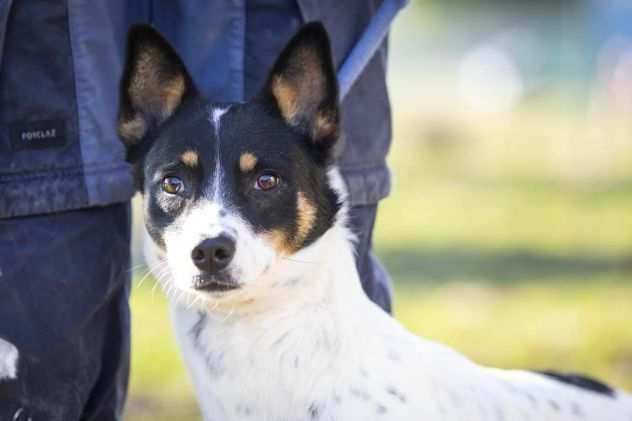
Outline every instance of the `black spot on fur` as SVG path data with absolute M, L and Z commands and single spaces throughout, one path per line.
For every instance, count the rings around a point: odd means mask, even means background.
M 550 407 L 555 411 L 558 412 L 560 409 L 560 407 L 558 403 L 552 400 L 549 400 L 548 402 Z
M 199 345 L 199 339 L 201 332 L 204 328 L 206 326 L 207 316 L 206 314 L 202 312 L 198 312 L 198 320 L 193 326 L 190 330 L 189 332 L 193 337 L 194 342 L 198 347 Z
M 530 402 L 532 406 L 536 407 L 537 405 L 537 400 L 532 394 L 527 392 L 525 395 Z
M 353 387 L 352 386 L 349 390 L 352 396 L 353 396 L 362 400 L 367 401 L 371 399 L 371 396 L 369 395 L 367 391 Z
M 284 285 L 288 287 L 294 287 L 299 284 L 300 279 L 298 278 L 292 278 L 288 280 L 287 280 Z
M 572 402 L 571 405 L 571 411 L 573 415 L 579 418 L 582 418 L 583 416 L 583 412 L 581 408 L 578 403 L 574 402 Z
M 615 391 L 607 385 L 599 381 L 585 376 L 569 373 L 560 373 L 552 371 L 536 371 L 536 373 L 541 374 L 548 377 L 566 384 L 572 385 L 583 389 L 611 397 L 615 397 Z
M 205 361 L 208 373 L 214 377 L 218 377 L 223 375 L 225 370 L 224 363 L 224 356 L 223 352 L 219 352 L 207 351 L 205 355 Z
M 387 413 L 388 411 L 386 407 L 384 405 L 378 404 L 376 407 L 376 413 L 379 415 L 383 415 Z
M 386 388 L 387 393 L 392 396 L 398 400 L 402 403 L 406 403 L 407 401 L 407 397 L 401 392 L 396 388 L 394 386 L 390 386 Z
M 309 415 L 311 420 L 316 420 L 320 417 L 321 411 L 321 405 L 316 402 L 312 402 L 308 410 Z
M 249 416 L 252 415 L 252 410 L 250 407 L 250 406 L 243 404 L 238 404 L 236 408 L 236 413 L 239 415 L 245 416 Z

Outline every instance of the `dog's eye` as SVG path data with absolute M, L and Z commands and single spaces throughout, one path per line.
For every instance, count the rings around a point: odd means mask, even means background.
M 255 188 L 259 190 L 264 190 L 262 191 L 270 190 L 278 186 L 280 181 L 279 177 L 273 174 L 263 174 L 258 176 L 255 184 Z
M 173 176 L 167 176 L 162 180 L 162 184 L 161 186 L 163 191 L 169 194 L 174 195 L 182 191 L 183 187 L 183 181 L 179 177 Z

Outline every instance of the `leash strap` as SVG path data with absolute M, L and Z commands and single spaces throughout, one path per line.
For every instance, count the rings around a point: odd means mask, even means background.
M 355 82 L 374 55 L 382 43 L 388 32 L 392 22 L 399 12 L 408 4 L 409 0 L 384 0 L 382 4 L 376 13 L 372 18 L 363 34 L 343 63 L 338 73 L 340 100 L 342 102 L 351 89 Z

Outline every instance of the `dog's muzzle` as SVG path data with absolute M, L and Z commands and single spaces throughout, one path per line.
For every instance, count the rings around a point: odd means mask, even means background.
M 219 291 L 228 290 L 238 288 L 238 285 L 222 272 L 228 267 L 235 254 L 235 241 L 231 238 L 224 235 L 213 238 L 205 239 L 192 250 L 191 257 L 194 264 L 202 273 L 195 277 L 193 287 L 198 290 Z

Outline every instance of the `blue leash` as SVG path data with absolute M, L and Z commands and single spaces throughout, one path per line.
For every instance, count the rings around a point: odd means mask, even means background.
M 357 79 L 382 43 L 388 32 L 392 22 L 400 10 L 408 4 L 409 0 L 384 0 L 377 12 L 372 18 L 365 31 L 343 63 L 338 73 L 340 102 L 344 99 Z

